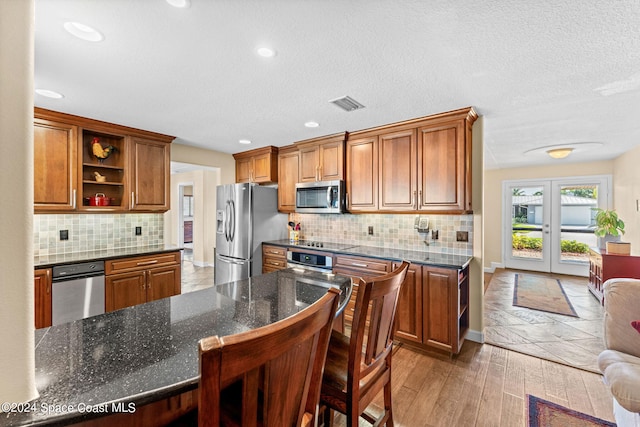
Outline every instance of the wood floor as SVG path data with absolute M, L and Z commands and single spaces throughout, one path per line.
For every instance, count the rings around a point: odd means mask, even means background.
M 488 344 L 481 345 L 466 340 L 459 355 L 454 358 L 417 352 L 401 345 L 394 350 L 392 374 L 394 419 L 396 426 L 404 427 L 495 426 L 526 426 L 526 395 L 531 394 L 581 412 L 613 422 L 612 397 L 607 386 L 603 384 L 601 375 Z M 195 267 L 188 260 L 183 265 L 183 293 L 213 285 L 212 267 Z M 380 412 L 382 403 L 382 395 L 369 407 L 372 413 Z M 340 427 L 346 425 L 344 416 L 336 413 L 335 426 Z M 370 425 L 361 419 L 360 426 Z
M 587 289 L 587 278 L 581 277 L 502 269 L 497 269 L 493 275 L 484 297 L 485 342 L 528 354 L 598 373 L 597 358 L 600 352 L 604 350 L 603 331 L 603 308 L 599 302 Z M 522 273 L 556 278 L 560 280 L 565 292 L 579 317 L 573 317 L 513 306 L 513 296 L 515 277 L 516 273 Z

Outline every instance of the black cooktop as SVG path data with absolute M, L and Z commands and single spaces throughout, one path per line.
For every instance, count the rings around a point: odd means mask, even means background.
M 357 245 L 349 244 L 343 244 L 331 242 L 327 242 L 308 240 L 298 240 L 300 241 L 290 244 L 300 247 L 305 247 L 321 249 L 332 250 L 342 250 L 353 247 Z

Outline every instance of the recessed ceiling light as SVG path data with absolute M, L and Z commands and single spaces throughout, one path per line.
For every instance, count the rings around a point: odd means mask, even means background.
M 101 41 L 105 38 L 101 33 L 93 28 L 81 23 L 73 22 L 65 22 L 64 25 L 65 30 L 74 36 L 81 39 L 86 41 L 97 42 Z
M 38 94 L 49 98 L 58 99 L 64 98 L 64 97 L 61 93 L 46 89 L 37 89 L 34 91 Z
M 166 0 L 168 4 L 177 8 L 186 8 L 190 7 L 190 0 Z
M 312 121 L 308 121 L 303 125 L 309 128 L 314 128 L 319 127 L 319 123 Z
M 240 142 L 238 143 L 243 144 L 251 144 L 251 141 L 247 139 L 242 139 L 238 141 Z
M 270 48 L 266 47 L 259 47 L 256 51 L 260 56 L 268 58 L 273 57 L 276 55 L 276 51 Z

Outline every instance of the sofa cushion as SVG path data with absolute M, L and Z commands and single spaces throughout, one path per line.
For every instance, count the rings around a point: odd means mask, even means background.
M 635 329 L 640 333 L 640 320 L 636 320 L 631 322 L 631 326 Z
M 598 356 L 598 364 L 600 369 L 603 373 L 605 382 L 610 386 L 611 392 L 618 403 L 624 408 L 632 412 L 640 412 L 640 380 L 640 358 L 632 356 L 628 354 L 612 350 L 605 350 Z

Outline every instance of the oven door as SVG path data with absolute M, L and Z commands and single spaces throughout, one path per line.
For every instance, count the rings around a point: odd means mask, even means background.
M 288 261 L 287 264 L 287 268 L 302 269 L 319 272 L 324 273 L 332 273 L 332 268 L 314 266 L 302 263 L 292 261 Z

